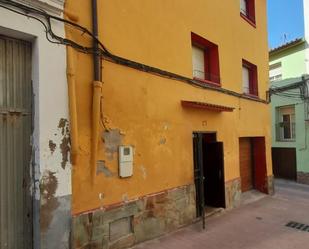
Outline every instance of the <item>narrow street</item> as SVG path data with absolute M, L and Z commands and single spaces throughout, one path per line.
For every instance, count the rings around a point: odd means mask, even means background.
M 133 247 L 136 249 L 173 249 L 171 248 L 186 249 L 204 248 L 211 249 L 239 249 L 243 248 L 250 249 L 278 249 L 309 248 L 309 227 L 304 231 L 288 227 L 285 225 L 292 221 L 307 225 L 309 225 L 309 186 L 281 180 L 275 180 L 275 196 L 262 196 L 250 203 L 244 204 L 240 207 L 217 216 L 206 219 L 206 231 L 201 231 L 201 223 L 197 223 L 168 235 L 146 243 Z

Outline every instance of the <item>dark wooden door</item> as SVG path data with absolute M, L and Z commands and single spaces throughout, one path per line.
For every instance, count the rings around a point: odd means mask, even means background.
M 204 190 L 204 181 L 203 160 L 203 134 L 199 133 L 194 133 L 193 136 L 193 145 L 194 167 L 194 176 L 196 192 L 196 205 L 197 217 L 201 217 L 202 215 L 203 223 L 203 228 L 205 228 L 205 211 Z
M 266 152 L 265 137 L 254 137 L 253 139 L 252 137 L 253 157 L 254 177 L 254 188 L 259 191 L 263 193 L 268 193 L 268 186 L 267 173 Z
M 225 207 L 225 192 L 224 177 L 223 142 L 212 142 L 210 143 L 204 142 L 203 150 L 204 154 L 204 160 L 203 160 L 205 180 L 204 186 L 205 198 L 205 204 L 209 206 L 216 207 Z
M 297 177 L 297 171 L 296 152 L 296 148 L 272 148 L 272 152 L 273 172 L 275 177 L 291 180 L 295 181 Z

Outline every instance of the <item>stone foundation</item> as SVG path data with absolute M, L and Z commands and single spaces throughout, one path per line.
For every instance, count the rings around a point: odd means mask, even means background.
M 91 248 L 114 249 L 127 248 L 143 241 L 157 237 L 186 225 L 190 224 L 196 219 L 195 188 L 194 184 L 159 193 L 154 195 L 144 197 L 138 200 L 106 210 L 98 210 L 94 212 L 73 217 L 72 248 L 77 249 L 82 249 Z
M 41 199 L 41 204 L 44 203 L 41 207 L 40 212 L 40 229 L 41 237 L 40 242 L 36 242 L 36 248 L 47 249 L 65 249 L 69 247 L 70 241 L 71 219 L 71 194 L 70 196 L 56 197 L 52 197 L 48 199 Z
M 227 182 L 225 182 L 225 193 L 226 205 L 226 209 L 230 209 L 236 207 L 240 205 L 241 191 L 241 185 L 240 178 L 236 178 L 238 179 L 234 179 Z
M 301 171 L 297 172 L 297 181 L 298 183 L 307 184 L 309 185 L 309 173 L 307 172 L 299 172 Z
M 274 193 L 274 183 L 273 179 L 274 179 L 273 175 L 269 176 L 267 178 L 267 187 L 268 193 L 269 195 L 273 195 Z

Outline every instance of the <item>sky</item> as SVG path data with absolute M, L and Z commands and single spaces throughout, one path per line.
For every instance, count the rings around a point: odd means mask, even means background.
M 268 4 L 268 29 L 269 43 L 269 47 L 272 48 L 279 46 L 286 42 L 293 40 L 297 38 L 301 38 L 304 36 L 303 5 L 303 0 L 267 0 Z

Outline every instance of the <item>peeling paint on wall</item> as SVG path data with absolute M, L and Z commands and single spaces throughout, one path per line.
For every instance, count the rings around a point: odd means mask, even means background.
M 97 170 L 96 172 L 98 176 L 101 172 L 102 173 L 107 177 L 112 177 L 114 175 L 113 172 L 112 173 L 106 165 L 105 162 L 106 161 L 100 160 L 98 161 L 97 162 Z
M 49 140 L 49 147 L 52 155 L 54 153 L 57 146 L 56 145 L 52 140 Z
M 53 216 L 53 211 L 57 209 L 59 205 L 57 198 L 55 198 L 55 194 L 58 186 L 58 181 L 56 177 L 54 172 L 48 171 L 46 171 L 42 177 L 40 186 L 41 196 L 41 222 L 40 220 L 41 228 L 42 232 L 46 232 L 52 220 Z
M 61 166 L 64 170 L 69 159 L 69 155 L 71 146 L 70 145 L 70 139 L 69 124 L 67 119 L 61 118 L 59 122 L 58 127 L 61 131 L 61 134 L 63 137 L 61 141 L 60 148 L 62 156 L 62 159 Z
M 124 136 L 119 129 L 113 129 L 109 131 L 104 131 L 103 136 L 102 134 L 102 139 L 105 144 L 105 152 L 108 159 L 109 160 L 113 160 L 114 158 L 114 153 L 118 153 L 118 147 L 122 144 L 123 136 Z
M 68 120 L 63 118 L 61 118 L 58 125 L 58 128 L 61 129 L 61 133 L 64 137 L 65 133 L 69 132 L 68 131 Z
M 65 136 L 64 136 L 60 145 L 60 146 L 62 157 L 61 167 L 64 169 L 65 169 L 67 163 L 69 158 L 70 146 L 70 139 L 69 135 Z

